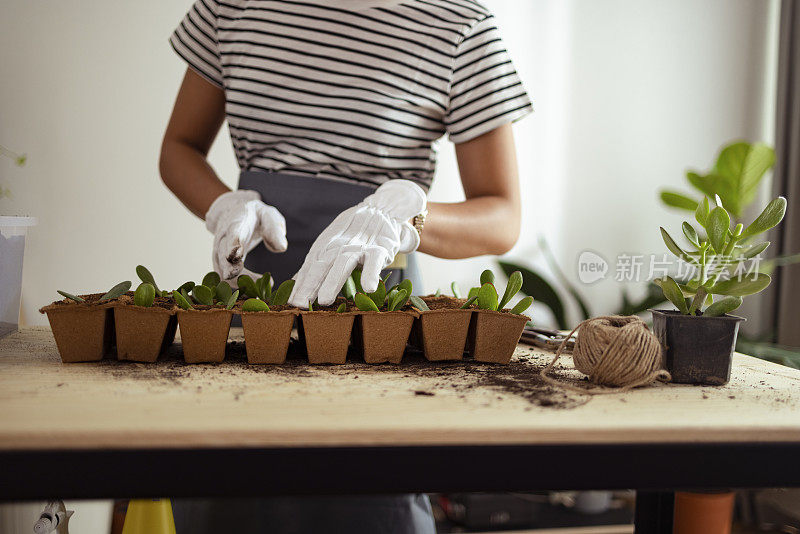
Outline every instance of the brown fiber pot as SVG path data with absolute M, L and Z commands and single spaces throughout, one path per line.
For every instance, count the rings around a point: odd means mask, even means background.
M 119 360 L 126 360 L 151 363 L 156 361 L 158 357 L 174 340 L 177 325 L 177 321 L 172 310 L 159 307 L 143 307 L 130 304 L 120 304 L 115 309 L 114 313 L 116 334 L 117 356 Z
M 432 361 L 461 360 L 465 349 L 472 311 L 468 309 L 436 309 L 425 311 L 421 311 L 415 325 L 417 332 L 417 343 L 422 349 L 427 360 Z
M 113 303 L 91 305 L 77 304 L 58 305 L 54 304 L 41 309 L 41 313 L 46 313 L 63 363 L 96 361 L 101 360 L 110 350 L 114 341 Z
M 362 312 L 358 313 L 358 322 L 354 339 L 355 343 L 362 353 L 366 363 L 400 363 L 404 353 L 414 321 L 418 315 L 417 311 L 409 310 L 410 311 Z
M 281 310 L 283 311 L 241 312 L 245 340 L 245 344 L 248 362 L 252 364 L 280 364 L 285 361 L 287 354 L 295 318 L 297 314 L 297 310 Z
M 299 327 L 301 339 L 304 339 L 309 363 L 314 364 L 345 364 L 356 314 L 351 312 L 338 313 L 329 311 L 301 311 Z
M 489 310 L 474 310 L 470 324 L 468 338 L 469 351 L 474 359 L 478 361 L 507 364 L 513 355 L 526 323 L 531 319 L 527 316 Z
M 177 314 L 183 348 L 184 358 L 187 363 L 218 363 L 224 360 L 232 313 L 230 310 L 218 308 L 199 310 L 178 310 Z

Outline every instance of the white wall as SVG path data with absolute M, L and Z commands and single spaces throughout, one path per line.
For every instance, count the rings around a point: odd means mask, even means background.
M 510 257 L 532 264 L 542 264 L 535 245 L 538 234 L 546 236 L 569 276 L 575 280 L 577 254 L 590 247 L 613 262 L 619 252 L 662 252 L 657 226 L 675 227 L 680 219 L 659 207 L 656 191 L 666 185 L 683 187 L 683 171 L 689 166 L 708 167 L 719 145 L 732 138 L 761 139 L 772 93 L 763 90 L 771 47 L 766 29 L 776 3 L 754 0 L 672 1 L 486 0 L 494 12 L 537 111 L 516 126 L 525 205 L 523 236 Z M 200 222 L 185 211 L 160 183 L 157 170 L 158 147 L 184 67 L 165 42 L 191 1 L 169 2 L 74 1 L 70 2 L 5 0 L 0 26 L 0 143 L 29 153 L 29 164 L 20 170 L 0 160 L 0 177 L 14 190 L 14 200 L 0 200 L 0 213 L 38 215 L 41 224 L 31 232 L 24 273 L 23 322 L 44 323 L 36 310 L 56 297 L 57 287 L 77 292 L 106 288 L 123 278 L 133 278 L 135 264 L 146 263 L 167 287 L 208 271 L 211 239 Z M 424 258 L 427 289 L 445 288 L 453 278 L 467 288 L 490 257 L 456 262 Z M 439 176 L 431 194 L 434 200 L 457 200 L 461 195 L 451 148 L 443 143 Z M 609 312 L 618 304 L 619 288 L 612 280 L 582 287 L 596 313 Z M 235 184 L 237 170 L 225 131 L 212 149 L 211 162 L 229 184 Z

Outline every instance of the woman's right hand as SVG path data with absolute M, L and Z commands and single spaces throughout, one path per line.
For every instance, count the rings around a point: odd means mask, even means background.
M 287 250 L 286 225 L 283 215 L 274 207 L 263 203 L 258 192 L 245 190 L 225 192 L 214 201 L 205 216 L 207 229 L 215 235 L 212 256 L 214 269 L 224 281 L 238 276 L 242 272 L 246 254 L 263 241 L 268 250 L 277 253 Z

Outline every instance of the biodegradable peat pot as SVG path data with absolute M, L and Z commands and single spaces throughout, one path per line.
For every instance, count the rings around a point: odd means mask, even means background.
M 524 315 L 511 313 L 507 311 L 498 311 L 477 309 L 473 311 L 469 329 L 468 340 L 469 351 L 475 360 L 485 362 L 508 364 L 515 351 L 519 340 L 526 324 L 531 319 Z
M 402 360 L 413 324 L 418 314 L 415 310 L 401 311 L 359 312 L 357 321 L 356 334 L 354 338 L 355 343 L 362 352 L 365 362 L 370 364 L 381 363 L 390 363 L 397 364 Z
M 218 363 L 224 360 L 231 319 L 233 313 L 229 310 L 222 308 L 210 308 L 189 310 L 177 309 L 177 315 L 183 348 L 184 358 L 187 363 Z
M 113 302 L 95 303 L 91 302 L 92 295 L 85 295 L 86 303 L 77 303 L 65 301 L 56 302 L 39 310 L 47 315 L 56 343 L 61 358 L 64 363 L 95 361 L 101 360 L 110 350 L 114 341 L 114 335 Z
M 298 325 L 299 337 L 304 339 L 309 363 L 314 364 L 345 364 L 346 360 L 356 313 L 352 312 L 346 312 L 338 313 L 334 311 L 321 310 L 317 311 L 301 311 Z
M 174 339 L 177 325 L 174 310 L 166 304 L 160 306 L 144 307 L 134 305 L 130 296 L 122 296 L 115 307 L 114 315 L 116 335 L 117 354 L 118 360 L 125 360 L 151 363 L 156 361 L 159 355 L 170 346 Z
M 653 317 L 653 331 L 662 346 L 666 368 L 671 374 L 673 383 L 716 385 L 724 385 L 730 380 L 731 363 L 740 322 L 746 320 L 741 317 L 730 315 L 711 317 L 684 315 L 677 311 L 665 310 L 650 310 Z
M 245 344 L 248 362 L 252 364 L 280 364 L 285 361 L 287 354 L 295 318 L 298 312 L 296 309 L 282 309 L 282 310 L 255 312 L 241 312 L 243 331 L 244 329 Z
M 466 300 L 443 296 L 437 297 L 430 296 L 421 298 L 431 309 L 426 311 L 419 311 L 419 316 L 415 322 L 412 337 L 414 344 L 421 348 L 427 360 L 432 361 L 461 360 L 466 347 L 467 339 L 472 313 L 472 309 L 459 309 Z

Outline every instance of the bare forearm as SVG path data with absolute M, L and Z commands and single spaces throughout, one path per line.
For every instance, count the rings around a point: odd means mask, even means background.
M 230 190 L 218 177 L 213 169 L 208 163 L 204 154 L 194 147 L 182 142 L 165 140 L 162 149 L 160 161 L 160 171 L 163 182 L 190 211 L 202 219 L 211 204 L 218 196 Z

